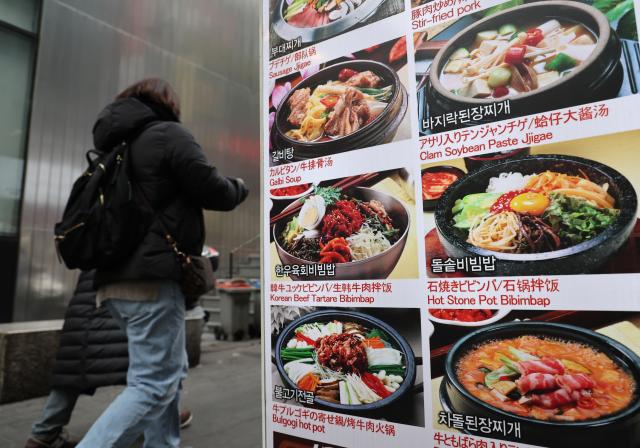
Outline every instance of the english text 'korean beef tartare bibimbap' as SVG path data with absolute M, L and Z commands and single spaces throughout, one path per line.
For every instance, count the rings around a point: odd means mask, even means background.
M 400 230 L 395 224 L 382 203 L 374 199 L 365 201 L 354 198 L 333 187 L 318 187 L 313 194 L 307 197 L 298 215 L 290 220 L 279 237 L 281 246 L 287 253 L 306 261 L 322 263 L 346 263 L 364 260 L 384 252 L 390 248 L 401 236 Z
M 456 201 L 452 209 L 454 227 L 466 236 L 466 241 L 474 246 L 495 252 L 524 254 L 549 252 L 573 246 L 593 238 L 615 222 L 619 214 L 614 198 L 607 192 L 609 184 L 598 185 L 584 176 L 570 175 L 552 171 L 546 171 L 526 176 L 517 172 L 504 172 L 490 179 L 486 191 L 466 195 Z
M 284 134 L 294 140 L 302 142 L 326 141 L 349 135 L 372 122 L 386 109 L 394 92 L 394 85 L 384 85 L 382 78 L 372 71 L 368 70 L 360 72 L 349 68 L 344 68 L 339 73 L 337 79 L 329 81 L 314 88 L 307 87 L 296 90 L 288 99 L 289 113 L 286 121 L 293 127 Z
M 523 93 L 530 92 L 559 80 L 570 73 L 590 56 L 595 51 L 597 36 L 583 24 L 552 19 L 541 23 L 505 23 L 495 29 L 488 29 L 477 33 L 473 42 L 467 47 L 460 47 L 451 54 L 440 75 L 440 81 L 444 87 L 456 95 L 473 98 L 493 98 L 513 97 Z
M 359 7 L 367 2 L 367 0 L 294 0 L 290 1 L 286 1 L 286 6 L 284 12 L 284 20 L 292 26 L 302 28 L 313 28 L 323 26 L 344 18 L 356 11 Z
M 637 386 L 632 376 L 605 354 L 588 345 L 552 338 L 525 335 L 516 338 L 490 341 L 481 344 L 470 351 L 461 358 L 456 368 L 457 379 L 469 393 L 487 404 L 516 415 L 545 421 L 574 422 L 599 419 L 619 412 L 628 407 L 635 400 Z
M 318 322 L 309 322 L 296 328 L 293 336 L 280 351 L 280 357 L 286 374 L 298 389 L 312 392 L 316 398 L 331 403 L 347 405 L 364 405 L 377 402 L 393 395 L 400 387 L 406 376 L 406 361 L 402 352 L 395 348 L 390 337 L 381 329 L 347 321 L 335 320 L 326 323 Z

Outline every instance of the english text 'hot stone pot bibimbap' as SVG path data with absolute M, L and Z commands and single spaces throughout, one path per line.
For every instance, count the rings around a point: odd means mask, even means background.
M 521 427 L 520 441 L 552 448 L 574 446 L 584 448 L 605 446 L 610 442 L 618 442 L 609 446 L 634 447 L 640 443 L 640 403 L 638 393 L 638 381 L 640 377 L 640 358 L 632 351 L 612 339 L 589 330 L 568 325 L 537 322 L 515 322 L 491 326 L 475 331 L 456 343 L 448 354 L 445 367 L 446 374 L 439 394 L 444 408 L 452 412 L 517 422 Z M 514 435 L 510 435 L 509 440 L 519 439 Z
M 413 353 L 402 337 L 384 323 L 370 316 L 354 312 L 331 312 L 323 311 L 305 316 L 300 323 L 293 323 L 278 340 L 279 365 L 285 380 L 299 389 L 313 393 L 317 403 L 325 406 L 353 410 L 370 410 L 384 406 L 399 398 L 413 383 L 415 376 L 415 365 Z

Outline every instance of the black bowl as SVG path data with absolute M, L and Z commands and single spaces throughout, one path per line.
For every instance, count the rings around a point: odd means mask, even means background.
M 480 329 L 459 340 L 448 353 L 445 364 L 445 373 L 440 392 L 440 397 L 444 409 L 451 412 L 519 423 L 521 428 L 521 439 L 500 434 L 480 434 L 489 437 L 493 437 L 554 448 L 569 447 L 592 448 L 606 446 L 629 448 L 640 446 L 640 400 L 637 387 L 634 398 L 628 407 L 617 413 L 593 420 L 574 422 L 555 422 L 538 420 L 509 413 L 490 405 L 475 397 L 467 391 L 457 378 L 456 369 L 459 360 L 470 350 L 487 341 L 513 338 L 525 335 L 531 335 L 559 339 L 587 345 L 606 355 L 634 378 L 636 385 L 640 385 L 640 358 L 627 347 L 610 338 L 592 331 L 570 325 L 536 322 L 513 322 Z
M 497 259 L 495 269 L 491 274 L 500 276 L 517 275 L 553 275 L 589 273 L 595 271 L 628 240 L 636 221 L 638 202 L 636 193 L 632 185 L 622 174 L 603 164 L 583 158 L 559 155 L 536 155 L 523 158 L 490 164 L 461 178 L 448 188 L 438 202 L 435 213 L 436 226 L 439 238 L 446 252 L 450 257 L 459 258 L 470 256 L 493 256 Z M 614 198 L 620 214 L 612 225 L 592 239 L 573 246 L 555 251 L 533 254 L 508 254 L 481 249 L 466 242 L 460 231 L 453 226 L 451 210 L 456 200 L 472 193 L 484 192 L 491 178 L 503 172 L 519 172 L 525 175 L 539 173 L 547 170 L 574 175 L 586 174 L 593 182 L 600 184 L 609 183 L 609 192 Z
M 289 274 L 290 278 L 295 281 L 339 280 L 386 279 L 395 268 L 404 250 L 408 236 L 410 225 L 410 215 L 406 206 L 398 199 L 386 193 L 368 187 L 355 187 L 348 190 L 349 196 L 359 200 L 366 201 L 377 200 L 382 204 L 395 225 L 400 231 L 400 237 L 388 249 L 383 252 L 363 260 L 353 261 L 345 263 L 337 263 L 335 267 L 335 275 L 331 277 L 322 276 L 317 274 L 304 276 Z M 284 219 L 273 225 L 273 235 L 277 252 L 282 264 L 291 265 L 308 265 L 319 264 L 295 256 L 287 251 L 282 245 L 279 237 L 286 227 L 288 221 Z
M 392 141 L 406 113 L 408 106 L 408 95 L 396 72 L 389 66 L 380 62 L 364 60 L 356 60 L 339 63 L 325 68 L 305 79 L 287 94 L 278 107 L 271 133 L 272 144 L 277 147 L 292 147 L 294 151 L 294 160 L 302 160 L 319 157 L 382 144 Z M 323 141 L 301 142 L 286 136 L 286 132 L 293 128 L 287 121 L 290 111 L 288 100 L 295 91 L 302 88 L 310 88 L 313 92 L 314 88 L 331 80 L 337 80 L 340 71 L 346 67 L 360 72 L 370 70 L 382 79 L 382 85 L 393 85 L 393 94 L 386 108 L 371 122 L 351 134 Z
M 623 80 L 623 70 L 621 62 L 621 43 L 616 33 L 611 27 L 605 15 L 591 6 L 575 1 L 539 1 L 515 7 L 475 22 L 452 38 L 443 49 L 439 51 L 430 67 L 430 76 L 426 91 L 426 100 L 433 116 L 454 111 L 474 108 L 504 100 L 493 98 L 468 98 L 454 94 L 445 88 L 438 78 L 449 58 L 457 48 L 469 46 L 479 31 L 497 28 L 504 23 L 521 23 L 542 22 L 555 18 L 561 21 L 571 21 L 583 24 L 599 38 L 593 53 L 576 69 L 561 79 L 530 92 L 510 97 L 510 117 L 522 116 L 565 107 L 613 98 L 619 93 Z M 472 126 L 497 120 L 493 117 L 485 119 L 471 120 L 465 126 Z M 441 126 L 434 131 L 450 129 Z
M 447 165 L 440 165 L 421 169 L 421 177 L 428 172 L 442 172 L 454 174 L 459 178 L 465 175 L 465 172 L 461 169 L 453 166 Z M 437 202 L 439 198 L 434 199 L 423 199 L 423 211 L 433 211 L 436 207 Z M 424 198 L 424 191 L 423 196 Z
M 396 330 L 381 320 L 360 312 L 335 310 L 326 310 L 313 312 L 295 320 L 282 330 L 275 347 L 276 366 L 283 381 L 288 387 L 296 389 L 296 385 L 288 376 L 284 370 L 284 366 L 281 357 L 281 350 L 295 334 L 295 329 L 301 325 L 312 322 L 328 322 L 334 320 L 348 321 L 358 323 L 368 327 L 380 328 L 392 339 L 391 344 L 402 353 L 406 364 L 406 375 L 398 390 L 386 398 L 374 403 L 358 405 L 348 405 L 333 403 L 316 398 L 314 400 L 315 405 L 330 411 L 361 415 L 377 414 L 386 407 L 406 397 L 412 389 L 416 376 L 416 365 L 415 356 L 412 349 L 403 336 Z
M 530 155 L 530 147 L 525 147 L 512 150 L 467 157 L 464 158 L 464 162 L 468 172 L 471 172 L 479 169 L 487 164 L 492 163 L 513 159 L 523 158 Z

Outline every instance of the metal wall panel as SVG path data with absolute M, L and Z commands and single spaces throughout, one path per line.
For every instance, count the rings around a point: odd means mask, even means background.
M 14 320 L 31 320 L 61 317 L 75 281 L 76 273 L 68 271 L 57 261 L 52 236 L 53 226 L 60 216 L 72 183 L 85 167 L 84 152 L 92 146 L 91 130 L 96 114 L 124 87 L 146 76 L 160 76 L 172 82 L 181 96 L 184 123 L 192 130 L 212 162 L 225 174 L 243 177 L 254 194 L 232 214 L 207 212 L 206 216 L 207 242 L 221 251 L 223 268 L 229 251 L 259 233 L 259 19 L 259 0 L 44 0 L 40 41 L 26 169 L 20 234 L 21 238 Z

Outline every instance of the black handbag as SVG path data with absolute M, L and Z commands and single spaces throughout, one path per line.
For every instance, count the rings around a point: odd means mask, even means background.
M 167 230 L 159 215 L 158 219 L 162 225 L 166 240 L 173 250 L 180 262 L 182 274 L 182 278 L 180 283 L 181 289 L 187 302 L 195 302 L 198 298 L 212 289 L 215 285 L 215 278 L 212 265 L 208 258 L 203 256 L 192 256 L 185 253 L 180 250 L 176 241 Z

